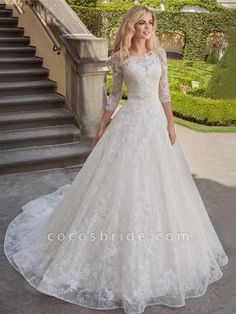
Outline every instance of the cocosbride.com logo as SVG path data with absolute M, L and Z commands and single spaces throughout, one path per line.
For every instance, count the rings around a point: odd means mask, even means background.
M 62 232 L 56 233 L 48 233 L 48 241 L 63 241 L 68 240 L 73 241 L 77 240 L 82 241 L 92 241 L 92 242 L 100 240 L 101 241 L 140 241 L 148 240 L 163 241 L 163 240 L 170 241 L 188 241 L 190 237 L 189 232 L 175 232 L 177 233 L 169 232 L 163 232 L 149 233 L 147 234 L 143 232 L 136 232 L 133 230 L 126 232 L 121 231 L 119 232 L 114 232 L 110 234 L 101 230 L 99 234 L 94 232 L 87 234 L 83 232 L 75 231 L 67 233 L 66 234 Z

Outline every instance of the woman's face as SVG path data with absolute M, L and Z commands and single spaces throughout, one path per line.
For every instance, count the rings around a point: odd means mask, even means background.
M 146 13 L 139 21 L 134 24 L 135 32 L 134 37 L 138 38 L 139 39 L 149 39 L 153 30 L 153 18 L 151 13 Z

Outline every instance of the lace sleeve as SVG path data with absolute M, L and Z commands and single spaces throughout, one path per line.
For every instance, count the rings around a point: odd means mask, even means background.
M 169 88 L 168 77 L 168 68 L 166 51 L 162 48 L 159 48 L 158 51 L 159 55 L 161 59 L 161 63 L 162 69 L 161 75 L 159 83 L 159 97 L 162 104 L 164 104 L 171 101 Z
M 122 68 L 120 61 L 119 52 L 114 52 L 111 56 L 111 63 L 112 69 L 113 83 L 111 92 L 109 96 L 107 96 L 107 104 L 105 107 L 106 110 L 111 110 L 109 111 L 115 110 L 122 96 L 123 71 Z

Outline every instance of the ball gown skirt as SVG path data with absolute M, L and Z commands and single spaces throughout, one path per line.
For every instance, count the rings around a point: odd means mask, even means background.
M 9 225 L 5 234 L 4 251 L 10 263 L 34 288 L 43 293 L 76 304 L 95 309 L 108 309 L 123 308 L 127 314 L 142 313 L 147 305 L 161 304 L 173 307 L 181 307 L 185 305 L 185 299 L 205 294 L 209 284 L 221 278 L 223 274 L 220 267 L 228 263 L 228 258 L 214 229 L 185 159 L 178 138 L 172 146 L 167 129 L 167 119 L 161 103 L 158 97 L 150 95 L 142 98 L 131 96 L 123 107 L 119 110 L 90 154 L 72 183 L 61 187 L 53 193 L 42 196 L 25 204 L 21 212 Z

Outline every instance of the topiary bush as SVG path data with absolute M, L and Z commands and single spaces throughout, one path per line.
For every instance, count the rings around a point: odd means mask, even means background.
M 219 62 L 219 55 L 218 50 L 217 48 L 213 48 L 210 53 L 206 60 L 207 63 L 210 64 L 218 64 Z
M 215 68 L 212 76 L 209 82 L 204 95 L 205 97 L 215 99 L 231 99 L 236 98 L 236 45 L 229 45 L 226 50 L 219 63 Z

